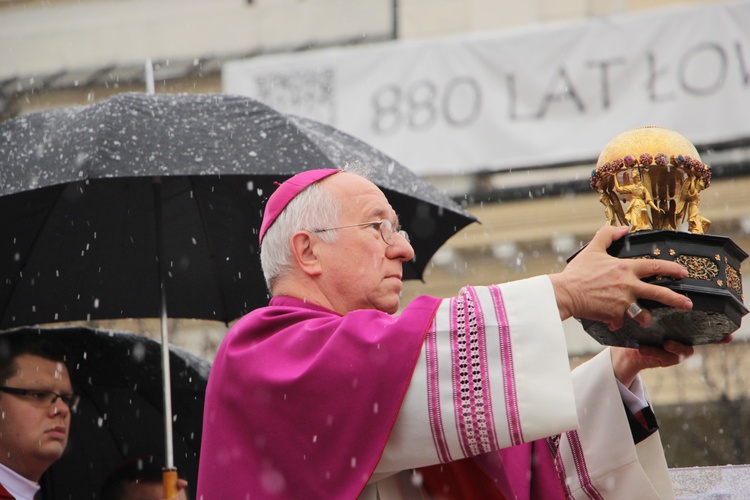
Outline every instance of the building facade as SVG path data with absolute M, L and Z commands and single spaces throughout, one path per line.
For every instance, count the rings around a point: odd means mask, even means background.
M 43 3 L 29 0 L 0 0 L 0 120 L 51 108 L 92 103 L 119 92 L 144 92 L 147 84 L 146 61 L 153 63 L 155 93 L 210 93 L 223 91 L 222 68 L 231 61 L 259 59 L 280 54 L 313 52 L 334 47 L 367 48 L 387 43 L 445 39 L 468 34 L 530 32 L 568 23 L 607 22 L 627 15 L 690 6 L 721 6 L 729 2 L 650 0 L 533 0 L 521 2 L 485 0 L 217 0 L 51 0 Z M 420 294 L 451 296 L 464 284 L 490 284 L 558 271 L 564 267 L 566 258 L 586 242 L 605 221 L 603 208 L 587 184 L 595 157 L 583 161 L 493 170 L 491 163 L 479 171 L 422 176 L 464 204 L 481 222 L 461 231 L 434 257 L 422 283 L 406 283 L 404 302 Z M 677 426 L 680 414 L 718 413 L 716 428 L 706 430 L 706 420 L 693 415 L 687 425 L 699 426 L 696 458 L 687 458 L 679 434 L 667 435 L 671 464 L 681 466 L 748 462 L 749 389 L 750 366 L 742 361 L 749 353 L 750 326 L 746 320 L 731 346 L 702 346 L 692 362 L 647 375 L 654 402 L 665 407 Z M 702 150 L 703 160 L 715 167 L 715 180 L 702 197 L 702 212 L 713 221 L 711 232 L 731 237 L 743 249 L 750 250 L 750 156 L 747 149 L 749 137 Z M 188 320 L 169 320 L 174 342 L 211 360 L 227 327 Z M 602 348 L 589 338 L 574 319 L 566 324 L 573 366 Z M 155 321 L 129 320 L 113 323 L 118 328 L 157 333 Z M 736 56 L 745 71 L 747 86 L 750 63 L 738 42 Z M 727 450 L 728 439 L 736 444 Z

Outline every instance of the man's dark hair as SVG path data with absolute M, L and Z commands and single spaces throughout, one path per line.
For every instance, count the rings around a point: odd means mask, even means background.
M 120 500 L 125 493 L 127 484 L 137 481 L 143 483 L 162 482 L 163 478 L 163 471 L 160 460 L 157 457 L 150 455 L 130 459 L 120 464 L 109 476 L 102 487 L 100 500 Z
M 0 335 L 0 386 L 15 374 L 17 370 L 17 366 L 15 362 L 18 356 L 26 354 L 40 357 L 49 360 L 66 364 L 66 357 L 64 351 L 59 344 L 40 337 L 30 332 L 31 333 L 21 335 L 12 333 Z

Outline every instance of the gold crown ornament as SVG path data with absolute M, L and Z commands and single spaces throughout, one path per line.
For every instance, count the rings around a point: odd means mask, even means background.
M 687 221 L 687 231 L 697 234 L 706 234 L 711 222 L 699 214 L 700 191 L 709 187 L 711 179 L 711 168 L 702 161 L 694 145 L 679 133 L 662 127 L 648 126 L 633 129 L 616 136 L 603 148 L 591 177 L 591 188 L 600 193 L 600 201 L 605 207 L 605 214 L 610 225 L 629 225 L 631 232 L 656 229 L 677 230 Z

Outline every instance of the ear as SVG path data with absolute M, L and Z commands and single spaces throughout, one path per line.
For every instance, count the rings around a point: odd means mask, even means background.
M 316 276 L 321 274 L 321 269 L 320 262 L 317 255 L 316 249 L 317 239 L 313 238 L 311 234 L 305 231 L 299 231 L 292 236 L 290 243 L 291 250 L 297 264 L 302 271 L 310 276 Z

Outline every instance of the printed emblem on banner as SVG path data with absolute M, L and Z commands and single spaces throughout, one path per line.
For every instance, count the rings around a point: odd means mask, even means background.
M 335 99 L 336 95 L 335 80 L 335 71 L 331 68 L 323 68 L 322 69 L 282 72 L 273 72 L 257 76 L 255 80 L 258 91 L 258 99 L 272 107 L 282 112 L 311 118 L 328 124 L 335 125 Z

